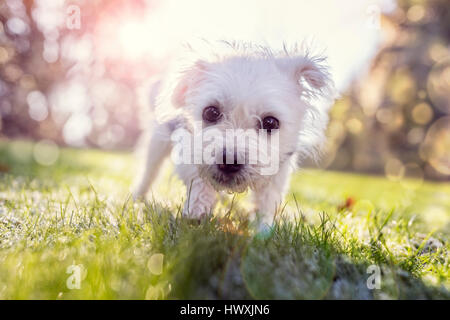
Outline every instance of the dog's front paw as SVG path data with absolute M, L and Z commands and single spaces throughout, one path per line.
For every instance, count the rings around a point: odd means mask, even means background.
M 273 225 L 271 225 L 261 222 L 263 223 L 257 223 L 254 237 L 257 239 L 265 240 L 270 238 L 272 237 L 274 233 L 274 229 Z
M 182 212 L 182 216 L 186 218 L 199 221 L 211 215 L 211 209 L 209 206 L 203 205 L 200 203 L 192 204 L 192 203 L 188 206 L 186 203 L 185 205 Z
M 145 200 L 146 188 L 145 188 L 141 186 L 134 186 L 131 190 L 131 196 L 134 201 L 140 201 Z
M 182 215 L 187 218 L 196 220 L 200 220 L 211 215 L 213 209 L 216 202 L 216 194 L 215 190 L 201 180 L 201 179 L 197 179 L 191 183 L 191 185 L 183 210 Z

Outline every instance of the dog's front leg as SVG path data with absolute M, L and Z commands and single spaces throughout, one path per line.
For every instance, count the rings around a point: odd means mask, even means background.
M 253 199 L 255 209 L 257 216 L 258 227 L 260 230 L 269 227 L 273 224 L 275 215 L 281 208 L 289 180 L 289 178 L 292 168 L 289 161 L 286 161 L 280 168 L 277 174 L 276 174 L 265 184 L 254 190 Z
M 258 224 L 258 229 L 264 226 L 271 226 L 273 222 L 275 215 L 280 208 L 282 203 L 283 195 L 279 190 L 277 190 L 270 184 L 262 189 L 256 190 L 253 195 L 256 217 Z
M 183 216 L 193 219 L 200 219 L 211 214 L 215 206 L 217 199 L 215 190 L 211 186 L 206 183 L 200 178 L 194 178 L 191 182 L 186 184 L 187 188 L 187 199 L 186 199 L 183 211 Z
M 210 185 L 201 178 L 198 173 L 198 169 L 194 165 L 180 164 L 176 166 L 175 170 L 177 174 L 184 183 L 187 191 L 186 199 L 182 213 L 183 216 L 194 219 L 200 219 L 211 214 L 215 206 L 217 199 L 216 192 L 211 185 Z

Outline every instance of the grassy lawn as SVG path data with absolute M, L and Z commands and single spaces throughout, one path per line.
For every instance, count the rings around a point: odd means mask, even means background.
M 128 189 L 136 167 L 131 154 L 69 149 L 62 149 L 55 165 L 48 167 L 37 164 L 33 157 L 33 143 L 0 141 L 0 299 L 172 299 L 176 298 L 241 299 L 339 299 L 346 298 L 369 299 L 450 299 L 449 239 L 450 231 L 450 184 L 424 182 L 415 180 L 391 181 L 384 178 L 313 170 L 299 171 L 293 178 L 285 209 L 271 236 L 267 238 L 256 237 L 246 218 L 247 204 L 244 197 L 224 198 L 213 219 L 195 225 L 179 217 L 185 188 L 167 166 L 146 203 L 134 204 L 128 199 Z M 381 273 L 380 289 L 368 289 L 367 279 L 378 269 Z M 72 285 L 80 274 L 79 290 Z

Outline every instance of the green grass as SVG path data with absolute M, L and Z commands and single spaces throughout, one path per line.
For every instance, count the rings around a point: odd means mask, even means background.
M 295 173 L 285 207 L 272 235 L 267 238 L 255 237 L 246 215 L 248 204 L 243 196 L 224 199 L 211 220 L 195 225 L 179 217 L 185 188 L 170 172 L 170 167 L 164 170 L 146 204 L 132 204 L 128 197 L 128 189 L 136 167 L 131 154 L 69 149 L 62 149 L 57 163 L 50 167 L 41 166 L 33 160 L 33 143 L 0 141 L 0 270 L 0 299 L 217 299 L 267 299 L 346 299 L 450 299 L 449 245 L 450 223 L 450 185 L 416 181 L 390 181 L 384 178 L 314 170 L 306 170 Z M 371 289 L 367 287 L 369 265 L 377 265 L 381 271 L 381 289 Z M 68 289 L 68 278 L 73 276 L 70 265 L 80 266 L 80 289 Z M 343 205 L 347 200 L 355 204 Z

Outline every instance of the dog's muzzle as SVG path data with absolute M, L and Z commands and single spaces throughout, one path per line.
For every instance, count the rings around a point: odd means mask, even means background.
M 227 175 L 232 175 L 237 173 L 243 168 L 243 164 L 238 163 L 238 158 L 236 153 L 234 153 L 234 157 L 233 157 L 232 161 L 227 161 L 227 153 L 224 149 L 223 154 L 223 163 L 221 164 L 217 164 L 217 166 L 220 172 Z

